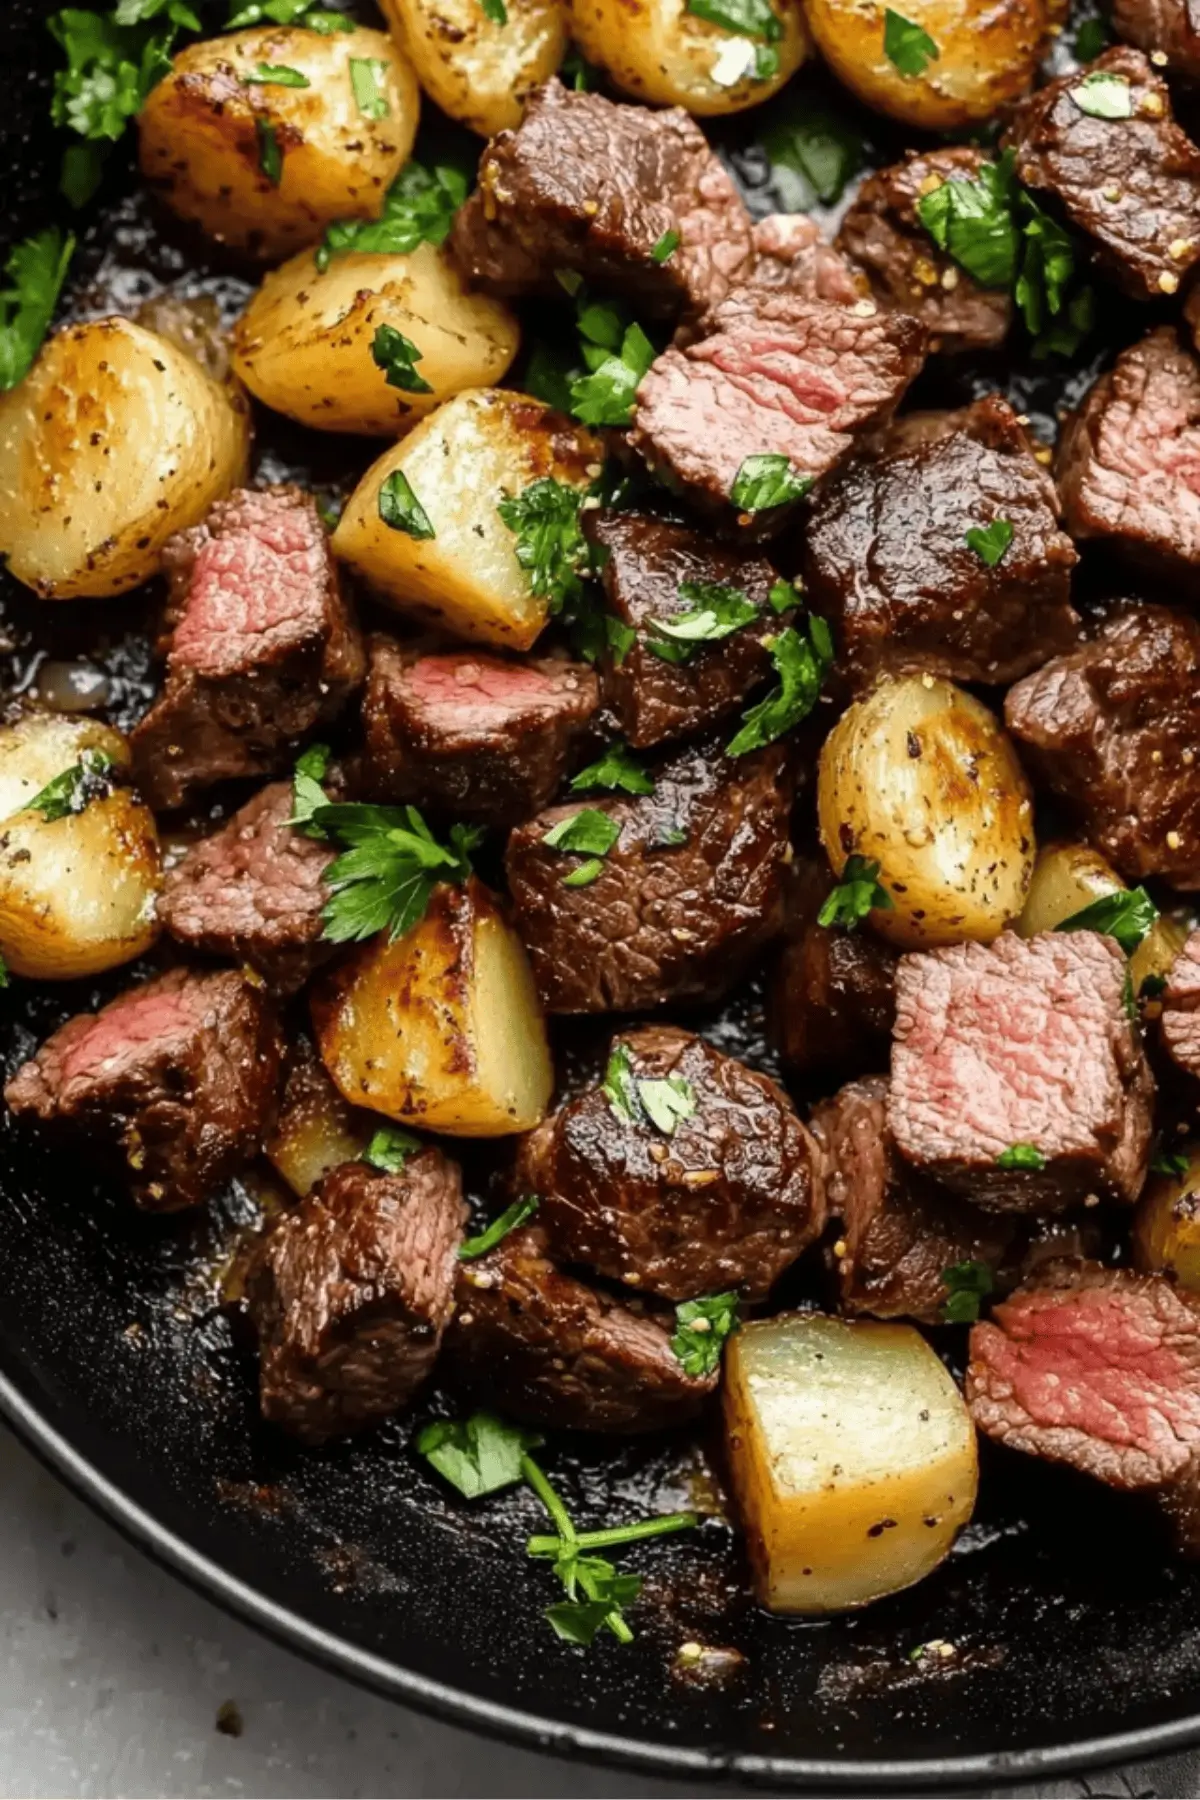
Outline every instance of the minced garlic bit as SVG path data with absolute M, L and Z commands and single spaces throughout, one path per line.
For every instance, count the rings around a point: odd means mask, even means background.
M 1177 851 L 1181 846 L 1182 841 L 1180 834 L 1177 830 L 1169 830 L 1166 834 L 1166 843 L 1168 848 L 1173 851 Z
M 690 1639 L 679 1646 L 676 1653 L 676 1660 L 682 1664 L 697 1664 L 704 1656 L 704 1647 L 698 1642 Z

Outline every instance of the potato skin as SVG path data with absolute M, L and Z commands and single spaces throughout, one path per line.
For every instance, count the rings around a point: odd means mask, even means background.
M 924 948 L 970 940 L 988 942 L 1022 912 L 1036 853 L 1030 789 L 1010 742 L 993 715 L 978 700 L 949 682 L 926 674 L 885 681 L 845 711 L 822 747 L 818 780 L 819 831 L 830 863 L 839 876 L 852 852 L 881 863 L 880 881 L 893 897 L 894 909 L 872 911 L 871 924 L 882 936 L 905 948 Z
M 217 240 L 261 260 L 276 260 L 316 241 L 325 226 L 337 218 L 378 218 L 387 188 L 410 155 L 419 117 L 419 90 L 409 62 L 386 33 L 365 28 L 326 35 L 299 27 L 258 27 L 186 46 L 173 60 L 172 71 L 152 91 L 138 119 L 141 172 L 177 214 L 196 223 Z M 350 79 L 350 60 L 384 61 L 388 70 L 379 85 L 390 110 L 382 119 L 369 119 L 359 110 Z M 307 88 L 246 83 L 242 78 L 261 64 L 288 66 L 308 78 Z M 283 161 L 278 186 L 263 169 L 260 126 L 272 129 Z
M 1084 843 L 1061 842 L 1043 846 L 1039 851 L 1023 909 L 1013 928 L 1025 938 L 1056 929 L 1064 921 L 1106 895 L 1123 890 L 1125 884 L 1102 855 Z
M 163 543 L 175 532 L 200 521 L 214 501 L 244 480 L 249 452 L 249 412 L 236 394 L 212 380 L 194 361 L 169 342 L 123 318 L 114 317 L 65 328 L 48 341 L 24 382 L 0 398 L 0 545 L 12 574 L 44 599 L 104 597 L 132 589 L 158 572 Z
M 1179 1145 L 1171 1140 L 1170 1149 L 1183 1148 L 1189 1164 L 1182 1176 L 1152 1175 L 1138 1201 L 1132 1226 L 1132 1242 L 1135 1266 L 1144 1273 L 1166 1273 L 1189 1292 L 1200 1292 L 1200 1145 L 1194 1142 Z
M 763 103 L 784 86 L 808 55 L 811 41 L 799 0 L 772 0 L 783 35 L 773 47 L 778 54 L 778 71 L 763 80 L 755 76 L 752 62 L 747 72 L 730 85 L 713 79 L 712 69 L 736 41 L 736 35 L 689 12 L 684 0 L 565 0 L 570 33 L 588 59 L 604 68 L 619 89 L 651 104 L 680 105 L 696 116 L 729 115 Z
M 346 505 L 332 541 L 333 551 L 369 583 L 379 598 L 423 624 L 439 626 L 462 638 L 520 651 L 530 649 L 549 617 L 547 599 L 533 595 L 528 574 L 517 562 L 514 534 L 498 515 L 497 505 L 546 475 L 583 490 L 598 475 L 604 456 L 597 439 L 539 401 L 506 389 L 477 389 L 458 394 L 425 418 L 367 471 Z M 433 539 L 416 539 L 383 523 L 379 515 L 380 488 L 397 469 L 404 473 L 436 532 Z
M 501 26 L 486 17 L 478 0 L 380 0 L 381 11 L 412 63 L 423 89 L 445 113 L 485 137 L 519 125 L 529 93 L 556 72 L 565 52 L 567 33 L 562 0 L 506 0 L 507 22 Z
M 346 253 L 333 258 L 324 272 L 317 270 L 312 251 L 304 251 L 267 276 L 233 331 L 232 349 L 235 372 L 260 402 L 300 423 L 323 430 L 397 436 L 447 398 L 464 389 L 498 383 L 505 375 L 519 346 L 519 327 L 507 306 L 485 295 L 469 292 L 444 250 L 425 243 L 408 255 Z M 416 370 L 433 392 L 409 393 L 390 386 L 371 353 L 375 332 L 383 324 L 400 331 L 422 354 Z
M 900 10 L 905 19 L 927 31 L 941 53 L 917 76 L 903 76 L 884 52 L 884 23 L 888 0 L 804 0 L 807 22 L 816 46 L 841 82 L 864 103 L 903 123 L 930 131 L 946 131 L 990 118 L 1000 107 L 1017 99 L 1031 87 L 1048 24 L 1047 0 L 909 0 Z

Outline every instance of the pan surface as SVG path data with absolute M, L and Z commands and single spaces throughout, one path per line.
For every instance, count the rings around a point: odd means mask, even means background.
M 131 1536 L 202 1589 L 300 1650 L 399 1699 L 532 1744 L 697 1777 L 710 1772 L 784 1786 L 875 1788 L 1024 1776 L 1169 1749 L 1200 1737 L 1200 1572 L 1169 1560 L 1152 1520 L 1103 1491 L 1020 1459 L 986 1456 L 981 1511 L 949 1561 L 920 1587 L 847 1619 L 791 1623 L 770 1619 L 749 1602 L 736 1537 L 716 1512 L 702 1446 L 685 1439 L 634 1444 L 555 1441 L 546 1464 L 583 1527 L 692 1503 L 711 1511 L 695 1534 L 626 1551 L 623 1564 L 647 1576 L 632 1646 L 601 1642 L 587 1654 L 555 1641 L 542 1619 L 551 1581 L 522 1547 L 543 1516 L 532 1495 L 516 1491 L 468 1509 L 437 1484 L 408 1448 L 412 1428 L 448 1403 L 433 1395 L 415 1415 L 358 1443 L 302 1452 L 259 1426 L 249 1366 L 217 1301 L 221 1261 L 257 1207 L 250 1188 L 234 1188 L 200 1221 L 135 1218 L 79 1150 L 49 1157 L 5 1118 L 0 1124 L 0 1408 L 35 1450 Z M 8 583 L 0 596 L 0 652 L 9 694 L 45 678 L 45 660 L 84 656 L 108 678 L 108 717 L 127 725 L 144 708 L 149 668 L 146 597 L 40 609 Z M 246 284 L 155 227 L 119 171 L 82 223 L 70 307 L 82 313 L 132 306 L 167 283 L 187 283 L 235 311 Z M 52 46 L 43 0 L 9 0 L 0 11 L 0 48 L 7 70 L 0 233 L 6 245 L 56 217 L 57 144 L 47 122 Z M 304 438 L 261 420 L 257 473 L 343 487 L 369 459 L 370 445 Z M 0 1040 L 9 1069 L 64 1018 L 129 983 L 126 969 L 100 990 L 14 986 L 0 1000 Z M 923 404 L 1003 386 L 1037 420 L 1064 396 L 1054 377 L 973 367 Z M 768 1065 L 753 986 L 706 1028 L 747 1061 Z M 726 145 L 755 202 L 769 206 L 767 160 L 746 133 Z M 719 1680 L 684 1680 L 674 1653 L 688 1639 L 729 1651 Z M 932 1669 L 912 1652 L 935 1637 L 956 1651 Z M 567 1063 L 593 1045 L 587 1035 L 561 1044 Z M 1137 330 L 1114 312 L 1109 337 L 1121 342 Z

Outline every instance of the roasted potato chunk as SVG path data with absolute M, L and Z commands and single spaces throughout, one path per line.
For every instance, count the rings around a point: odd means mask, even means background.
M 445 113 L 485 137 L 518 125 L 529 93 L 556 72 L 566 47 L 566 25 L 562 0 L 505 0 L 506 21 L 500 24 L 486 15 L 478 0 L 380 0 L 382 12 L 411 60 L 423 89 Z
M 546 1114 L 554 1082 L 544 1021 L 524 948 L 489 891 L 472 878 L 465 887 L 442 885 L 435 890 L 423 920 L 394 943 L 379 936 L 318 982 L 311 1008 L 319 1051 L 334 1082 L 347 1102 L 424 1129 L 466 1136 L 500 1136 L 532 1129 Z
M 346 1162 L 360 1159 L 379 1123 L 370 1113 L 348 1105 L 333 1084 L 308 1040 L 302 1038 L 295 1047 L 275 1132 L 264 1146 L 265 1155 L 295 1194 L 302 1199 L 328 1172 Z
M 1024 906 L 1014 928 L 1023 938 L 1054 930 L 1063 922 L 1104 896 L 1123 889 L 1125 885 L 1106 859 L 1088 846 L 1080 843 L 1063 842 L 1046 845 L 1038 853 Z
M 411 65 L 386 33 L 365 28 L 326 34 L 298 27 L 258 27 L 187 46 L 173 59 L 172 70 L 151 92 L 138 118 L 141 171 L 177 214 L 198 224 L 214 238 L 262 260 L 275 260 L 315 241 L 333 219 L 379 217 L 387 189 L 410 155 L 419 119 L 419 91 Z M 287 70 L 286 81 L 264 79 L 264 71 Z
M 548 598 L 534 593 L 529 573 L 517 561 L 517 537 L 499 515 L 498 506 L 544 476 L 584 490 L 599 472 L 604 456 L 597 439 L 536 400 L 507 390 L 479 389 L 460 394 L 433 412 L 368 470 L 346 505 L 333 539 L 333 550 L 372 586 L 380 598 L 422 623 L 437 625 L 462 638 L 522 651 L 530 649 L 549 617 Z M 387 523 L 380 508 L 394 516 L 389 496 L 399 477 L 401 501 L 410 489 L 429 524 L 416 523 L 421 535 Z
M 1193 1141 L 1178 1147 L 1173 1139 L 1168 1148 L 1181 1148 L 1187 1165 L 1181 1175 L 1151 1175 L 1138 1202 L 1133 1222 L 1132 1239 L 1135 1265 L 1145 1273 L 1166 1273 L 1187 1290 L 1200 1293 L 1200 1145 Z
M 0 545 L 13 575 L 45 599 L 112 596 L 138 585 L 157 572 L 166 538 L 202 519 L 214 501 L 244 480 L 249 448 L 249 414 L 234 392 L 211 379 L 195 361 L 165 339 L 123 318 L 113 317 L 65 328 L 47 343 L 24 382 L 0 398 Z
M 519 331 L 510 309 L 486 295 L 469 292 L 445 252 L 425 242 L 409 255 L 341 254 L 319 272 L 312 252 L 303 252 L 267 277 L 234 330 L 232 349 L 236 373 L 260 402 L 306 425 L 324 430 L 396 436 L 447 398 L 463 390 L 501 381 L 518 349 Z M 391 385 L 372 351 L 381 327 L 402 334 L 416 350 L 415 375 L 430 391 L 414 392 Z
M 711 23 L 688 10 L 684 0 L 566 0 L 570 32 L 586 56 L 606 70 L 617 87 L 651 104 L 680 105 L 696 116 L 734 113 L 764 102 L 790 79 L 807 55 L 811 43 L 798 0 L 774 0 L 773 9 L 779 24 L 779 38 L 769 46 Z

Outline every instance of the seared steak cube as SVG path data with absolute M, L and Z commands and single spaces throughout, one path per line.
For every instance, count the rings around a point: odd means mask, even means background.
M 204 524 L 178 534 L 163 550 L 170 584 L 169 617 L 172 627 L 163 693 L 134 731 L 131 741 L 138 784 L 151 806 L 177 807 L 199 790 L 226 778 L 278 773 L 288 766 L 296 740 L 336 714 L 345 698 L 362 681 L 362 643 L 340 586 L 326 534 L 311 497 L 296 487 L 282 486 L 259 491 L 242 490 L 215 504 Z
M 747 1300 L 762 1299 L 821 1229 L 822 1217 L 812 1141 L 781 1089 L 770 1078 L 721 1053 L 699 1037 L 673 1027 L 645 1027 L 613 1040 L 605 1081 L 566 1103 L 523 1141 L 518 1162 L 516 1185 L 540 1196 L 539 1216 L 555 1255 L 641 1290 L 677 1301 L 737 1288 Z
M 466 1216 L 458 1167 L 432 1146 L 411 1157 L 399 1174 L 384 1174 L 359 1161 L 340 1165 L 265 1235 L 250 1260 L 245 1281 L 249 1311 L 259 1339 L 261 1408 L 265 1418 L 313 1445 L 376 1423 L 403 1408 L 428 1376 L 452 1311 L 457 1255 Z
M 191 847 L 167 873 L 157 910 L 164 927 L 178 942 L 201 953 L 252 966 L 279 994 L 297 991 L 332 949 L 322 942 L 322 909 L 329 896 L 323 875 L 337 851 L 290 828 L 294 808 L 293 783 L 279 782 L 266 787 L 214 834 Z
M 753 226 L 754 260 L 745 284 L 764 289 L 782 288 L 814 300 L 850 306 L 867 294 L 867 283 L 839 250 L 825 240 L 816 221 L 805 214 L 771 214 Z
M 750 958 L 774 936 L 782 921 L 782 873 L 790 853 L 788 830 L 791 793 L 785 753 L 776 745 L 735 760 L 724 758 L 710 745 L 681 751 L 654 773 L 654 794 L 635 798 L 597 798 L 550 809 L 510 834 L 505 863 L 519 931 L 527 946 L 542 1002 L 550 1012 L 574 1013 L 639 1010 L 676 1001 L 711 999 L 729 991 Z M 546 837 L 584 809 L 609 819 L 620 835 L 582 885 L 567 885 L 586 860 L 546 844 Z
M 1195 0 L 1113 0 L 1110 17 L 1114 31 L 1119 38 L 1147 52 L 1153 59 L 1165 57 L 1171 71 L 1193 82 L 1200 80 L 1200 13 Z
M 921 220 L 917 202 L 948 181 L 975 182 L 987 157 L 979 148 L 963 145 L 907 153 L 901 161 L 877 172 L 865 181 L 841 223 L 836 247 L 865 271 L 872 293 L 882 306 L 908 313 L 929 330 L 931 351 L 955 352 L 994 347 L 1004 340 L 1014 317 L 1014 303 L 1006 288 L 982 288 L 948 252 L 940 250 Z
M 528 818 L 552 800 L 566 774 L 573 745 L 597 707 L 597 678 L 586 665 L 551 659 L 518 662 L 475 652 L 432 653 L 379 636 L 371 640 L 369 672 L 363 704 L 365 743 L 362 776 L 367 791 L 380 802 L 407 803 L 491 825 L 510 825 Z
M 820 925 L 817 913 L 834 884 L 827 866 L 802 868 L 793 881 L 786 940 L 767 987 L 767 1031 L 792 1075 L 813 1075 L 826 1082 L 840 1074 L 877 1067 L 886 1060 L 894 1020 L 896 951 L 864 927 L 852 932 Z
M 904 421 L 894 444 L 885 439 L 878 455 L 851 462 L 827 481 L 814 499 L 805 535 L 804 578 L 810 603 L 829 620 L 839 645 L 838 666 L 856 687 L 870 686 L 879 674 L 917 669 L 958 681 L 1007 684 L 1076 642 L 1080 621 L 1070 605 L 1070 578 L 1078 553 L 1058 525 L 1054 484 L 1035 459 L 1029 441 L 1007 402 L 995 394 L 958 413 L 944 414 L 940 427 L 906 442 Z M 1011 537 L 998 560 L 990 560 L 968 540 L 968 532 L 1011 527 Z
M 1189 1074 L 1200 1079 L 1200 931 L 1193 931 L 1172 966 L 1162 998 L 1160 1029 L 1163 1042 L 1175 1063 Z
M 97 1014 L 80 1015 L 61 1027 L 5 1086 L 5 1099 L 13 1112 L 64 1126 L 120 1155 L 136 1204 L 149 1211 L 174 1211 L 201 1203 L 258 1152 L 274 1121 L 282 1069 L 283 1043 L 275 1008 L 263 989 L 236 972 L 201 974 L 179 969 L 129 990 Z
M 1091 840 L 1130 882 L 1160 874 L 1182 889 L 1200 889 L 1200 626 L 1188 613 L 1157 606 L 1128 606 L 1117 609 L 1083 647 L 1051 662 L 1013 687 L 1006 698 L 1006 723 L 1019 741 L 1022 755 L 1052 791 L 1071 804 Z
M 1194 592 L 1200 587 L 1200 500 L 1194 471 L 1200 463 L 1200 364 L 1168 325 L 1122 352 L 1111 369 L 1095 383 L 1061 437 L 1055 469 L 1067 528 L 1076 539 L 1098 539 L 1150 572 L 1183 582 Z
M 1176 293 L 1183 277 L 1200 256 L 1200 152 L 1174 121 L 1169 90 L 1141 51 L 1118 45 L 1075 74 L 1064 76 L 1035 92 L 1020 108 L 1003 141 L 1015 151 L 1017 175 L 1026 187 L 1058 204 L 1071 225 L 1092 239 L 1104 269 L 1135 298 L 1156 299 Z M 1115 116 L 1090 104 L 1087 84 L 1095 78 L 1128 97 L 1128 113 Z
M 511 1233 L 488 1255 L 459 1268 L 455 1315 L 446 1336 L 446 1356 L 455 1385 L 513 1419 L 534 1425 L 599 1432 L 647 1432 L 665 1429 L 693 1418 L 717 1384 L 718 1370 L 705 1377 L 689 1377 L 672 1349 L 668 1332 L 657 1320 L 639 1314 L 556 1267 L 547 1255 L 545 1232 L 533 1228 Z
M 699 310 L 719 300 L 752 259 L 750 218 L 736 186 L 694 122 L 681 108 L 657 110 L 609 101 L 599 94 L 571 91 L 552 79 L 530 97 L 520 126 L 492 138 L 481 156 L 478 188 L 457 215 L 450 240 L 451 251 L 468 278 L 501 296 L 555 290 L 555 273 L 572 270 L 597 286 L 617 288 L 644 318 Z M 677 248 L 664 256 L 661 242 L 671 231 L 678 234 Z
M 1130 985 L 1126 960 L 1115 939 L 1093 931 L 1042 934 L 1027 940 L 1006 933 L 989 945 L 971 942 L 902 957 L 897 970 L 896 1014 L 888 1120 L 898 1151 L 915 1167 L 962 1191 L 987 1209 L 1058 1212 L 1090 1196 L 1133 1202 L 1144 1182 L 1150 1147 L 1154 1087 L 1129 1010 Z
M 584 527 L 590 542 L 602 552 L 602 574 L 607 612 L 636 637 L 625 650 L 609 648 L 603 658 L 603 696 L 632 746 L 646 747 L 694 733 L 737 711 L 750 691 L 770 676 L 772 665 L 762 640 L 777 633 L 784 622 L 769 600 L 779 578 L 769 563 L 715 543 L 708 535 L 646 515 L 616 511 L 587 514 Z M 686 644 L 654 628 L 682 614 L 703 610 L 708 585 L 734 590 L 737 596 L 757 608 L 760 616 L 716 642 Z M 669 653 L 667 659 L 657 653 L 655 645 Z M 691 596 L 681 590 L 692 583 Z
M 876 1076 L 850 1083 L 816 1110 L 810 1125 L 820 1150 L 828 1214 L 842 1223 L 842 1233 L 833 1249 L 844 1311 L 883 1318 L 906 1317 L 932 1324 L 944 1321 L 950 1294 L 945 1271 L 965 1262 L 979 1262 L 995 1273 L 1010 1251 L 1018 1223 L 1013 1217 L 983 1212 L 961 1197 L 949 1194 L 898 1157 L 887 1122 L 888 1079 Z
M 685 347 L 672 346 L 656 359 L 638 388 L 632 441 L 655 473 L 724 520 L 765 537 L 783 528 L 794 508 L 782 503 L 749 516 L 730 502 L 742 464 L 759 455 L 784 455 L 795 477 L 814 481 L 846 456 L 858 431 L 886 421 L 923 364 L 925 331 L 905 314 L 886 314 L 868 299 L 847 307 L 819 302 L 785 290 L 765 291 L 752 287 L 738 290 L 705 317 L 702 337 Z

